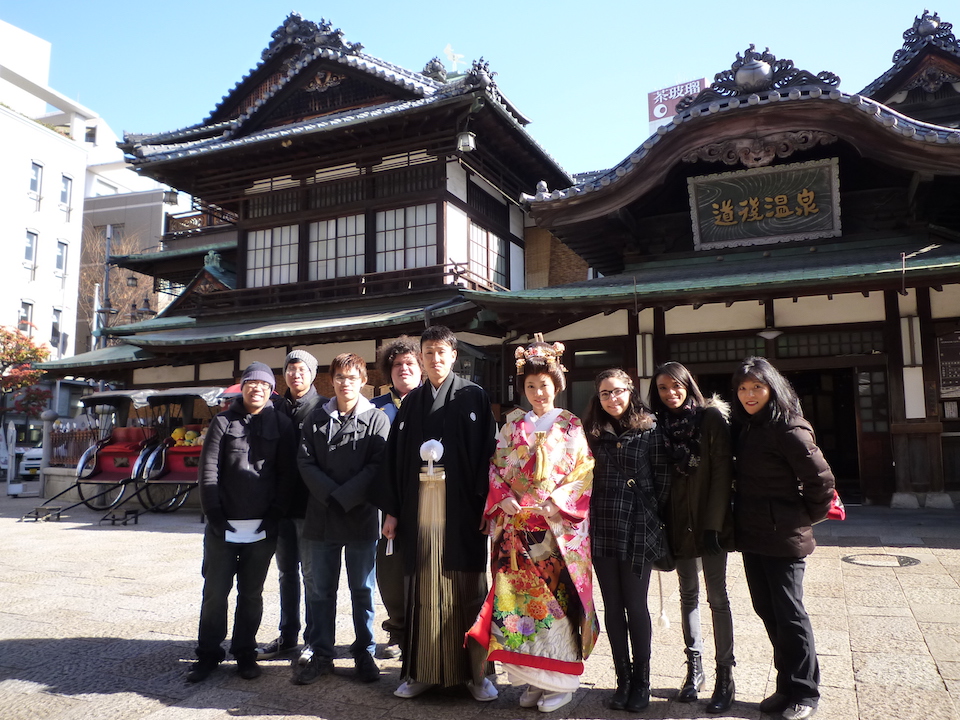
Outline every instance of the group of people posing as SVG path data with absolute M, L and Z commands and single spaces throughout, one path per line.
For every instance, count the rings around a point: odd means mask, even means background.
M 677 700 L 692 703 L 706 684 L 698 598 L 701 572 L 711 613 L 716 665 L 715 686 L 705 712 L 725 713 L 735 700 L 733 622 L 725 583 L 728 552 L 740 550 L 752 602 L 772 644 L 777 689 L 759 704 L 761 711 L 796 720 L 814 715 L 819 699 L 819 670 L 810 620 L 803 606 L 804 558 L 814 550 L 813 524 L 825 518 L 834 495 L 834 479 L 789 382 L 764 358 L 747 358 L 732 378 L 733 409 L 717 397 L 705 399 L 687 368 L 671 361 L 656 369 L 646 405 L 628 374 L 618 368 L 602 371 L 583 420 L 555 404 L 566 385 L 562 344 L 538 341 L 516 351 L 516 387 L 532 409 L 511 412 L 498 432 L 485 390 L 453 373 L 458 340 L 446 327 L 432 325 L 417 342 L 403 337 L 382 349 L 379 366 L 391 390 L 370 402 L 360 392 L 367 379 L 365 360 L 354 354 L 338 355 L 329 366 L 334 398 L 321 398 L 313 385 L 318 363 L 307 351 L 293 350 L 284 363 L 285 394 L 278 396 L 271 368 L 254 362 L 241 377 L 241 395 L 211 423 L 200 459 L 199 486 L 205 516 L 203 590 L 197 658 L 187 676 L 192 683 L 206 679 L 225 657 L 228 594 L 236 581 L 237 599 L 230 649 L 242 678 L 260 676 L 258 659 L 294 654 L 292 682 L 306 685 L 334 672 L 337 591 L 341 567 L 345 563 L 353 614 L 354 640 L 350 647 L 359 681 L 376 682 L 380 674 L 375 658 L 403 658 L 397 697 L 412 698 L 436 688 L 464 684 L 477 702 L 497 699 L 492 662 L 499 661 L 512 684 L 526 686 L 519 705 L 549 713 L 570 703 L 600 630 L 592 596 L 594 572 L 599 583 L 617 683 L 608 707 L 637 713 L 649 705 L 652 622 L 646 602 L 653 563 L 675 557 L 687 669 Z M 274 554 L 280 574 L 280 637 L 258 648 L 263 584 Z M 378 651 L 373 632 L 375 584 L 385 607 L 387 640 Z M 301 575 L 305 594 L 304 645 L 299 648 Z

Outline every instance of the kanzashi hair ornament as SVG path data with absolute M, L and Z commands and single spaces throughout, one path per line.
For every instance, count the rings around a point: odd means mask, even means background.
M 561 372 L 568 372 L 559 360 L 566 349 L 562 342 L 555 342 L 551 345 L 544 343 L 542 334 L 538 333 L 534 337 L 536 342 L 527 348 L 518 347 L 515 352 L 516 365 L 518 372 L 522 371 L 527 361 L 541 362 L 550 365 L 557 364 Z

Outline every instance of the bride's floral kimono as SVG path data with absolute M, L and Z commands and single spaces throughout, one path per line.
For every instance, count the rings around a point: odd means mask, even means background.
M 592 650 L 599 632 L 592 594 L 592 570 L 588 518 L 594 461 L 588 448 L 580 420 L 568 411 L 556 409 L 539 418 L 533 413 L 516 412 L 499 433 L 497 447 L 490 468 L 490 486 L 484 514 L 493 525 L 491 566 L 493 586 L 477 620 L 466 636 L 487 649 L 489 660 L 503 663 L 512 684 L 528 684 L 551 692 L 571 692 L 577 689 L 584 662 Z M 509 517 L 497 505 L 512 494 L 523 508 L 540 504 L 549 498 L 561 511 L 551 519 L 525 509 Z

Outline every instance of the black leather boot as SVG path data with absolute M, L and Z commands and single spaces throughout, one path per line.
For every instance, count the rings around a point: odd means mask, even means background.
M 727 711 L 733 704 L 735 697 L 735 683 L 732 674 L 732 666 L 718 666 L 716 672 L 716 684 L 712 697 L 705 709 L 707 713 L 717 714 Z
M 700 653 L 691 650 L 687 650 L 687 673 L 677 697 L 677 701 L 684 703 L 696 701 L 699 692 L 702 688 L 706 680 L 703 670 L 702 659 Z
M 650 665 L 649 660 L 644 660 L 640 661 L 635 659 L 633 665 L 629 692 L 627 701 L 624 709 L 631 712 L 637 712 L 648 707 L 650 700 Z
M 610 709 L 617 710 L 624 710 L 628 699 L 631 673 L 631 665 L 628 659 L 624 658 L 619 659 L 615 658 L 614 661 L 617 683 L 615 691 L 609 702 Z

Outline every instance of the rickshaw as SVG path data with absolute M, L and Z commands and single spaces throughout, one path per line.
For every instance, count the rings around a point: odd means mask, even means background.
M 146 399 L 153 411 L 157 439 L 138 466 L 137 491 L 123 503 L 137 497 L 145 510 L 138 512 L 126 511 L 121 518 L 116 513 L 120 506 L 114 507 L 101 519 L 115 521 L 121 519 L 124 523 L 146 512 L 172 512 L 183 506 L 192 490 L 198 484 L 198 471 L 201 449 L 209 421 L 219 410 L 222 387 L 203 387 L 174 388 L 151 392 Z
M 140 410 L 148 406 L 147 397 L 151 390 L 136 390 L 117 390 L 92 393 L 80 399 L 96 435 L 93 442 L 77 463 L 75 483 L 46 501 L 29 516 L 39 518 L 41 509 L 76 488 L 80 501 L 57 511 L 58 518 L 60 513 L 83 504 L 93 510 L 108 510 L 117 506 L 122 502 L 128 486 L 137 482 L 143 463 L 159 442 L 151 417 L 141 414 Z

